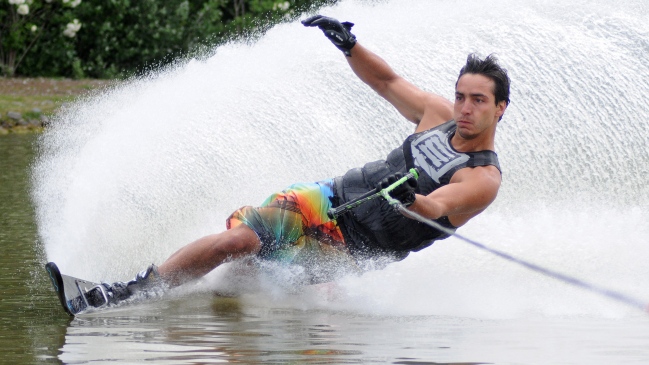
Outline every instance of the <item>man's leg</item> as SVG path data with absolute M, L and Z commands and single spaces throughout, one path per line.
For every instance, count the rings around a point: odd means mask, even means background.
M 221 264 L 226 261 L 249 255 L 259 253 L 261 246 L 257 233 L 244 224 L 242 224 L 218 234 L 209 235 L 199 239 L 181 248 L 158 267 L 158 272 L 165 282 L 171 286 L 176 286 L 188 281 L 202 277 Z

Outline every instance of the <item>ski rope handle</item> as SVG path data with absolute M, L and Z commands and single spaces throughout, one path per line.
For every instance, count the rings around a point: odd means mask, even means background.
M 402 205 L 400 201 L 391 197 L 389 193 L 412 177 L 418 180 L 419 174 L 416 168 L 411 168 L 407 174 L 392 184 L 385 188 L 378 191 L 375 189 L 360 197 L 344 204 L 336 208 L 332 208 L 328 210 L 327 214 L 330 219 L 334 219 L 339 216 L 349 211 L 370 200 L 372 200 L 378 197 L 382 197 L 386 199 L 388 203 L 394 206 Z

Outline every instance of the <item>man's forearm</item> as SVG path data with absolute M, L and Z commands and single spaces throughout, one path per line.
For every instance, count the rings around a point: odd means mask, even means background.
M 433 220 L 442 217 L 444 213 L 440 205 L 435 203 L 436 202 L 423 195 L 417 194 L 415 202 L 407 208 L 414 212 L 420 214 L 420 215 Z

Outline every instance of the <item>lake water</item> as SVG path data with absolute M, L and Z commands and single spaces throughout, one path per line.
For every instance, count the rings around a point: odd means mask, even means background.
M 254 44 L 229 44 L 200 59 L 184 62 L 71 104 L 54 119 L 54 126 L 41 135 L 0 136 L 0 248 L 0 350 L 2 363 L 150 363 L 197 364 L 217 362 L 254 363 L 533 364 L 645 364 L 649 362 L 649 315 L 638 308 L 565 284 L 489 254 L 452 237 L 383 269 L 341 279 L 336 285 L 292 294 L 282 284 L 293 272 L 277 267 L 273 276 L 252 278 L 233 275 L 234 264 L 222 266 L 197 283 L 182 287 L 155 301 L 69 319 L 60 308 L 42 267 L 48 261 L 55 261 L 64 273 L 97 281 L 126 280 L 151 263 L 160 263 L 181 246 L 201 236 L 224 229 L 224 219 L 242 204 L 259 204 L 269 194 L 297 181 L 315 181 L 341 174 L 348 169 L 383 157 L 414 129 L 353 76 L 341 54 L 318 31 L 293 23 L 276 27 Z M 321 12 L 356 23 L 353 31 L 361 42 L 381 55 L 400 73 L 422 87 L 452 99 L 454 80 L 468 53 L 497 54 L 512 78 L 512 102 L 499 126 L 496 145 L 503 170 L 503 186 L 494 205 L 458 231 L 465 236 L 534 263 L 649 303 L 649 153 L 649 106 L 642 97 L 649 94 L 649 10 L 646 1 L 569 1 L 550 6 L 544 1 L 403 1 L 344 1 Z M 239 298 L 221 298 L 211 293 L 223 287 L 247 288 Z
M 612 363 L 643 364 L 649 359 L 649 319 L 647 315 L 618 309 L 616 314 L 565 315 L 511 314 L 502 316 L 486 315 L 400 314 L 384 302 L 384 308 L 365 307 L 361 301 L 372 302 L 372 298 L 350 292 L 332 296 L 325 292 L 294 294 L 271 292 L 246 294 L 238 298 L 215 297 L 206 283 L 174 292 L 159 300 L 87 315 L 71 320 L 63 313 L 42 267 L 44 259 L 39 251 L 33 213 L 25 186 L 29 164 L 34 154 L 34 135 L 11 135 L 0 138 L 0 156 L 3 162 L 0 187 L 2 222 L 0 241 L 5 253 L 0 258 L 1 363 L 12 364 L 94 364 L 111 363 L 202 364 L 224 362 L 251 364 L 317 363 L 322 364 L 367 363 L 418 364 L 604 364 Z M 449 300 L 447 296 L 429 298 L 423 285 L 411 295 L 440 302 Z M 394 278 L 390 274 L 384 284 L 385 291 L 394 292 Z M 485 304 L 477 298 L 467 303 L 454 303 L 482 308 Z M 510 298 L 503 297 L 501 306 L 508 307 Z M 354 284 L 347 282 L 342 288 L 350 291 Z M 392 298 L 392 302 L 401 303 L 401 298 Z M 384 300 L 384 294 L 376 293 Z

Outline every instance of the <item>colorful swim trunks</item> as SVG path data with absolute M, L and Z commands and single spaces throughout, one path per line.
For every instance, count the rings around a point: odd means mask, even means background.
M 255 231 L 261 242 L 262 248 L 258 255 L 261 259 L 269 259 L 289 264 L 296 264 L 304 266 L 313 278 L 317 282 L 332 280 L 331 275 L 351 269 L 357 270 L 356 263 L 350 255 L 336 221 L 328 219 L 327 212 L 332 207 L 330 198 L 333 197 L 333 179 L 319 182 L 294 184 L 281 192 L 271 195 L 260 207 L 245 206 L 234 212 L 226 221 L 226 227 L 230 229 L 243 223 Z

